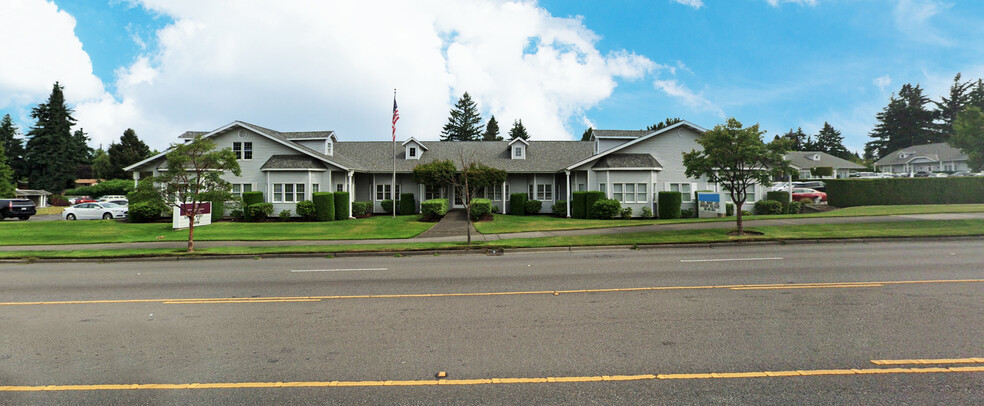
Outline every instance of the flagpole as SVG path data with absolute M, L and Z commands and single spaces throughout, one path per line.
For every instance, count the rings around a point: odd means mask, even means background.
M 396 155 L 395 132 L 395 120 L 393 126 L 393 138 L 392 136 L 393 144 L 393 173 L 391 189 L 391 195 L 393 204 L 392 211 L 394 220 L 396 218 L 397 206 L 396 183 Z M 394 87 L 394 111 L 396 108 L 396 90 Z

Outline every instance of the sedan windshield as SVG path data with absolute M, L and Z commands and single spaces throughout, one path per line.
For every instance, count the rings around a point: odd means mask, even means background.
M 101 205 L 105 208 L 118 208 L 123 206 L 113 203 L 101 203 Z

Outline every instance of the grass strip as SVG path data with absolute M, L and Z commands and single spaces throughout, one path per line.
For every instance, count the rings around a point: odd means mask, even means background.
M 254 255 L 294 253 L 315 253 L 328 254 L 342 252 L 400 252 L 425 250 L 550 247 L 703 243 L 738 241 L 856 238 L 900 237 L 969 236 L 984 236 L 984 220 L 947 220 L 943 221 L 917 221 L 872 223 L 748 227 L 748 230 L 761 232 L 763 235 L 737 237 L 728 235 L 729 229 L 671 230 L 666 231 L 599 235 L 514 239 L 473 243 L 470 247 L 462 242 L 440 242 L 418 243 L 285 246 L 265 247 L 224 247 L 200 248 L 192 255 L 180 249 L 62 250 L 40 251 L 18 251 L 0 252 L 1 259 L 59 258 L 70 259 L 77 258 L 98 259 L 102 258 L 231 255 Z

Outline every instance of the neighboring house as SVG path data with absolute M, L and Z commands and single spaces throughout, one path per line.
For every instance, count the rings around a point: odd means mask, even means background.
M 78 179 L 76 180 L 75 181 L 75 187 L 78 187 L 93 186 L 97 184 L 101 183 L 105 181 L 104 179 Z
M 681 153 L 701 148 L 695 139 L 706 130 L 685 121 L 658 131 L 621 131 L 595 130 L 591 141 L 532 141 L 528 140 L 455 142 L 421 141 L 410 137 L 395 147 L 396 191 L 392 190 L 394 163 L 394 144 L 389 141 L 338 141 L 333 131 L 305 132 L 281 132 L 237 121 L 210 132 L 187 132 L 179 137 L 187 140 L 199 135 L 212 139 L 221 148 L 232 148 L 239 160 L 243 176 L 226 175 L 225 179 L 233 184 L 233 194 L 240 194 L 244 191 L 262 191 L 266 202 L 274 203 L 274 214 L 284 210 L 296 212 L 296 202 L 311 199 L 311 193 L 319 191 L 348 191 L 351 201 L 368 201 L 373 203 L 374 211 L 382 212 L 381 201 L 400 197 L 399 193 L 412 193 L 419 206 L 420 201 L 435 198 L 448 198 L 452 208 L 464 207 L 461 196 L 452 196 L 451 186 L 432 188 L 412 182 L 412 170 L 416 165 L 436 160 L 451 160 L 460 168 L 463 162 L 474 162 L 505 170 L 508 176 L 504 183 L 479 192 L 477 197 L 489 198 L 503 213 L 507 213 L 511 193 L 527 193 L 529 198 L 543 201 L 542 212 L 548 214 L 556 201 L 570 201 L 570 191 L 604 191 L 607 196 L 621 201 L 624 207 L 632 207 L 634 215 L 640 215 L 642 207 L 654 207 L 656 193 L 660 191 L 679 191 L 684 193 L 684 208 L 693 208 L 693 192 L 699 190 L 719 191 L 717 185 L 685 177 Z M 133 172 L 135 181 L 144 176 L 155 176 L 166 169 L 165 154 L 161 153 L 123 169 Z M 751 191 L 749 204 L 764 197 L 765 189 Z
M 812 175 L 811 169 L 819 167 L 830 167 L 834 169 L 834 174 L 824 178 L 845 178 L 849 177 L 850 173 L 865 169 L 865 167 L 856 163 L 834 156 L 824 152 L 814 151 L 790 151 L 785 154 L 785 158 L 798 170 L 800 178 L 804 179 L 819 178 Z
M 920 171 L 933 172 L 948 172 L 969 171 L 968 156 L 959 150 L 946 143 L 934 143 L 908 147 L 889 153 L 874 163 L 875 171 L 894 173 L 913 174 Z
M 34 203 L 36 207 L 41 208 L 48 206 L 48 200 L 51 193 L 47 191 L 43 190 L 37 190 L 21 189 L 17 188 L 15 191 L 15 197 L 22 199 L 29 199 Z

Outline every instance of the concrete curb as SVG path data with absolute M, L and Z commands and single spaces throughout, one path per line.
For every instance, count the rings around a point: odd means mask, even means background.
M 622 245 L 570 246 L 502 249 L 503 253 L 516 254 L 526 254 L 568 252 L 572 253 L 600 251 L 645 250 L 692 248 L 705 248 L 780 245 L 837 244 L 857 244 L 891 242 L 928 242 L 951 241 L 984 241 L 984 236 L 939 236 L 935 237 L 884 237 L 829 239 L 762 240 L 701 243 L 677 243 Z M 87 258 L 68 258 L 6 259 L 0 260 L 0 264 L 61 263 L 99 263 L 144 262 L 206 260 L 249 259 L 260 260 L 282 258 L 309 258 L 385 257 L 433 256 L 454 255 L 488 255 L 488 247 L 474 248 L 400 251 L 362 251 L 327 253 L 284 253 L 253 255 L 204 255 L 180 257 L 163 256 L 155 257 Z

